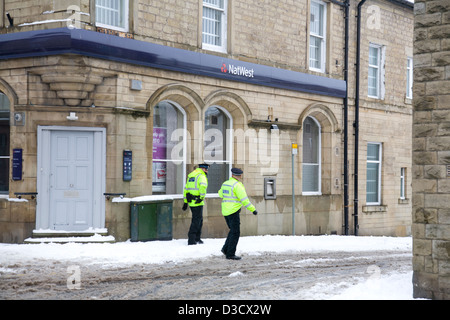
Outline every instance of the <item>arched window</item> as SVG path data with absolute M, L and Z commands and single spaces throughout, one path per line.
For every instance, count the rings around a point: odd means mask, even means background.
M 10 104 L 8 99 L 6 95 L 0 92 L 0 194 L 7 194 L 9 190 L 9 180 L 10 146 Z
M 303 156 L 302 173 L 302 193 L 305 195 L 317 195 L 321 194 L 321 131 L 319 123 L 312 117 L 307 117 L 303 123 Z
M 232 121 L 232 117 L 224 108 L 217 106 L 212 106 L 207 109 L 205 116 L 204 161 L 210 165 L 208 173 L 208 193 L 217 193 L 223 182 L 229 178 L 231 168 L 232 138 L 228 135 L 231 135 Z
M 186 171 L 186 113 L 180 106 L 173 102 L 169 101 L 162 101 L 155 106 L 153 112 L 153 123 L 152 178 L 152 194 L 182 194 L 183 190 Z

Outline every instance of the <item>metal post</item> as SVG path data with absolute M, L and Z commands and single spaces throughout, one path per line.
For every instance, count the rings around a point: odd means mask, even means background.
M 295 184 L 294 165 L 294 155 L 298 154 L 297 153 L 297 144 L 292 144 L 292 150 L 291 154 L 292 164 L 292 235 L 295 235 Z
M 294 172 L 294 155 L 293 152 L 291 157 L 292 159 L 292 235 L 295 235 L 295 191 Z

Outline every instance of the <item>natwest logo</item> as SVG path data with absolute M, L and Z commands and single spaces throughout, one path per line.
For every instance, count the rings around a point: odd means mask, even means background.
M 252 78 L 254 77 L 254 69 L 249 69 L 243 66 L 236 66 L 232 64 L 228 64 L 228 67 L 224 62 L 221 67 L 221 72 L 223 73 L 227 73 L 231 74 L 245 77 Z
M 226 64 L 222 64 L 221 71 L 223 73 L 227 73 L 228 71 L 227 66 L 226 68 Z

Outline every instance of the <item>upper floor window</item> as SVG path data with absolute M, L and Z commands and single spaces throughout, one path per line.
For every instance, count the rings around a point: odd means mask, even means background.
M 368 80 L 368 96 L 372 98 L 383 99 L 384 93 L 384 73 L 383 66 L 384 54 L 384 50 L 382 46 L 375 44 L 370 44 L 369 49 L 369 57 Z
M 309 60 L 309 64 L 310 70 L 321 72 L 325 72 L 326 48 L 326 5 L 324 2 L 315 0 L 311 1 L 310 18 L 310 27 Z
M 128 32 L 128 0 L 96 0 L 95 4 L 96 4 L 95 10 L 96 20 L 96 24 L 97 26 L 116 30 L 126 32 Z
M 10 104 L 8 99 L 6 95 L 0 92 L 0 194 L 4 193 L 7 194 L 9 190 L 9 184 L 10 144 Z
M 227 0 L 203 0 L 203 20 L 202 39 L 203 49 L 204 49 L 222 52 L 226 52 L 227 48 L 226 44 L 228 39 L 226 38 L 227 32 Z
M 412 89 L 413 87 L 413 58 L 409 57 L 407 59 L 407 81 L 406 94 L 406 98 L 411 99 L 412 99 L 413 95 Z
M 302 193 L 308 195 L 317 195 L 321 194 L 321 131 L 319 123 L 313 117 L 308 117 L 304 120 L 303 127 L 303 154 L 302 177 Z

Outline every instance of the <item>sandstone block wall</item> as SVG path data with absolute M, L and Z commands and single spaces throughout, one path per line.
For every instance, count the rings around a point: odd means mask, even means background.
M 419 298 L 440 299 L 450 299 L 450 133 L 450 2 L 443 0 L 432 1 L 423 0 L 415 2 L 415 41 L 414 45 L 415 69 L 413 133 L 413 238 L 414 296 Z

